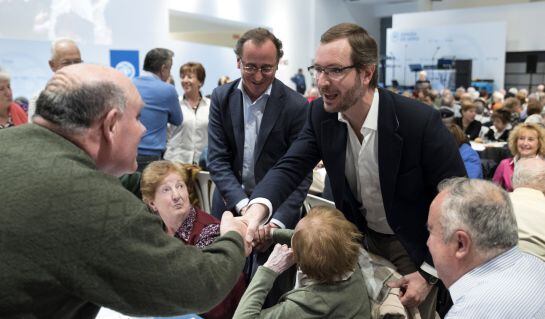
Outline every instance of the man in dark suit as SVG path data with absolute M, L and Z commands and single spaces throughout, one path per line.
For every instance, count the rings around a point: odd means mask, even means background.
M 209 163 L 208 167 L 216 187 L 212 205 L 212 214 L 219 218 L 226 209 L 239 214 L 249 202 L 248 198 L 255 186 L 284 154 L 297 136 L 304 124 L 308 106 L 304 98 L 275 78 L 278 63 L 283 54 L 281 41 L 266 29 L 258 28 L 247 31 L 238 41 L 235 49 L 238 67 L 241 71 L 241 78 L 215 89 L 212 94 L 209 121 Z M 294 228 L 300 218 L 300 209 L 311 182 L 311 175 L 307 174 L 290 193 L 287 200 L 273 214 L 270 226 L 279 228 Z M 258 238 L 255 244 L 258 251 L 265 251 L 271 244 L 267 242 L 261 242 Z M 265 261 L 269 254 L 264 256 L 258 255 L 258 265 Z
M 377 45 L 362 27 L 354 24 L 341 24 L 331 28 L 322 35 L 320 45 L 316 53 L 315 64 L 308 69 L 313 72 L 322 97 L 312 102 L 306 124 L 298 138 L 283 157 L 253 191 L 251 203 L 244 215 L 253 231 L 261 219 L 266 217 L 268 211 L 274 211 L 321 158 L 330 179 L 335 205 L 366 235 L 365 244 L 369 250 L 391 260 L 405 277 L 394 284 L 403 289 L 402 303 L 410 307 L 422 304 L 423 318 L 433 317 L 435 307 L 435 291 L 436 273 L 426 243 L 428 232 L 426 226 L 429 205 L 437 192 L 436 188 L 439 182 L 448 177 L 465 175 L 465 169 L 454 140 L 441 122 L 440 114 L 428 106 L 393 93 L 377 88 Z M 250 231 L 247 240 L 255 235 Z

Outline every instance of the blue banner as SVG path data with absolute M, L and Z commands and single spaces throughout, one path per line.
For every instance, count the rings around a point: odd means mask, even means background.
M 135 50 L 110 50 L 110 65 L 130 78 L 134 78 L 139 76 L 139 51 Z

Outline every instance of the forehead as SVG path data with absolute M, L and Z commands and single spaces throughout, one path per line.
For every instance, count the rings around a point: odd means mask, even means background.
M 257 63 L 261 62 L 264 63 L 275 64 L 277 56 L 276 51 L 276 47 L 271 39 L 266 39 L 264 42 L 257 44 L 252 40 L 249 40 L 244 43 L 242 49 L 242 57 L 245 63 Z
M 430 206 L 430 209 L 428 219 L 428 224 L 430 227 L 438 224 L 442 205 L 447 194 L 446 191 L 441 191 L 432 202 Z
M 526 128 L 521 128 L 520 132 L 519 133 L 519 137 L 523 136 L 528 137 L 526 136 L 536 137 L 538 136 L 537 132 L 535 130 Z
M 347 38 L 343 38 L 327 43 L 321 43 L 317 49 L 316 54 L 315 60 L 316 64 L 324 66 L 335 64 L 347 65 L 352 63 L 351 56 L 352 51 Z

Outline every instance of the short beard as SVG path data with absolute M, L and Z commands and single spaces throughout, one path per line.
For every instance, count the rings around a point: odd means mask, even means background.
M 358 100 L 362 98 L 363 94 L 363 86 L 361 82 L 361 76 L 360 72 L 357 72 L 357 78 L 355 79 L 355 83 L 353 87 L 351 87 L 349 91 L 348 90 L 340 103 L 340 107 L 339 112 L 345 112 L 358 102 Z

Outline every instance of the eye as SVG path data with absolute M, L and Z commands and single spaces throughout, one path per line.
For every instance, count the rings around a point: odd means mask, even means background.
M 329 72 L 333 74 L 339 75 L 340 74 L 344 71 L 342 70 L 344 69 L 336 67 L 332 67 Z
M 164 193 L 168 193 L 170 191 L 170 187 L 166 186 L 162 186 L 164 187 L 161 187 L 161 192 Z
M 176 189 L 183 189 L 184 188 L 184 184 L 180 183 L 178 184 L 176 184 Z

